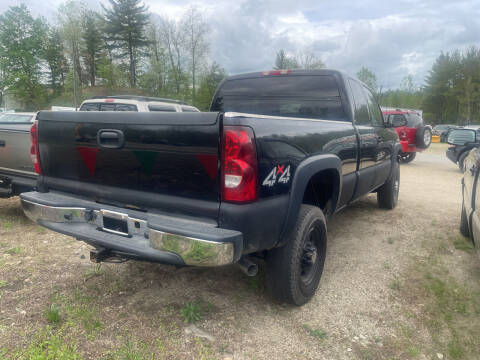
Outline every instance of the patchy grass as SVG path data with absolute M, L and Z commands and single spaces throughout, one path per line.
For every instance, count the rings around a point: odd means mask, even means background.
M 104 359 L 107 360 L 140 360 L 155 359 L 155 352 L 151 351 L 148 345 L 140 341 L 130 341 L 128 338 L 125 343 L 125 344 L 114 350 L 108 352 Z
M 421 310 L 416 319 L 419 326 L 426 328 L 433 342 L 434 347 L 438 353 L 448 354 L 448 358 L 455 360 L 472 359 L 477 355 L 480 348 L 480 293 L 469 286 L 449 275 L 448 268 L 442 263 L 438 257 L 433 256 L 428 259 L 418 259 L 410 271 L 400 293 L 407 302 Z
M 202 305 L 197 301 L 193 302 L 187 302 L 181 310 L 181 315 L 183 316 L 185 324 L 186 323 L 193 323 L 201 320 L 203 316 L 204 311 Z
M 84 359 L 78 351 L 75 344 L 73 344 L 60 333 L 55 333 L 48 327 L 36 336 L 33 342 L 29 345 L 27 349 L 19 352 L 12 357 L 14 359 L 37 360 L 79 360 Z
M 327 332 L 322 329 L 315 329 L 311 327 L 308 324 L 304 324 L 303 327 L 307 332 L 310 335 L 321 340 L 325 340 L 329 338 L 328 337 Z
M 473 244 L 471 240 L 460 235 L 455 238 L 453 242 L 455 249 L 464 251 L 468 253 L 473 253 L 475 249 Z
M 14 255 L 22 253 L 22 248 L 19 244 L 19 246 L 11 248 L 5 251 L 6 254 Z

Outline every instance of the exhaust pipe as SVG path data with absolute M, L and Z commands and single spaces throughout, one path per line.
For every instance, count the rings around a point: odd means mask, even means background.
M 248 276 L 252 277 L 257 275 L 258 273 L 258 265 L 250 260 L 250 259 L 244 256 L 242 256 L 238 262 L 239 263 L 237 263 L 241 270 Z

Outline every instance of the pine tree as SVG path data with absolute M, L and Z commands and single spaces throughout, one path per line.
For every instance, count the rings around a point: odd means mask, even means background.
M 145 34 L 145 28 L 148 23 L 148 18 L 147 7 L 138 0 L 109 0 L 110 9 L 102 5 L 104 11 L 106 23 L 105 29 L 108 41 L 117 52 L 120 58 L 128 58 L 130 82 L 130 87 L 135 87 L 137 76 L 136 72 L 139 58 L 144 55 L 143 50 L 148 44 Z
M 45 38 L 44 51 L 44 57 L 48 65 L 50 82 L 53 91 L 56 92 L 64 85 L 65 76 L 68 71 L 67 62 L 64 53 L 63 41 L 60 35 L 58 28 L 54 27 L 49 29 Z
M 93 11 L 86 11 L 84 15 L 83 24 L 83 31 L 82 36 L 84 48 L 84 54 L 83 59 L 87 69 L 91 86 L 95 86 L 96 82 L 97 64 L 102 55 L 103 45 L 102 35 L 98 24 L 99 20 L 98 14 Z

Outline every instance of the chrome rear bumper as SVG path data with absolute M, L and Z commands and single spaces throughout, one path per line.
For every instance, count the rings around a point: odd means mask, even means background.
M 21 199 L 23 210 L 30 219 L 52 230 L 72 236 L 96 246 L 102 247 L 137 256 L 140 259 L 180 265 L 205 266 L 220 266 L 236 262 L 240 256 L 241 250 L 242 234 L 236 231 L 220 229 L 210 225 L 200 224 L 194 221 L 168 221 L 168 217 L 152 215 L 152 218 L 132 215 L 132 211 L 123 212 L 124 209 L 108 207 L 110 209 L 94 208 L 102 205 L 92 202 L 92 207 L 52 206 L 51 201 L 49 205 L 41 203 L 31 198 L 44 196 L 48 197 L 48 193 L 44 194 L 32 192 L 22 194 Z M 122 225 L 116 228 L 112 223 Z

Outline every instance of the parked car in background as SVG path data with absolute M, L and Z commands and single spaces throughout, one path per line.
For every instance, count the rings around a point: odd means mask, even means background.
M 460 231 L 462 235 L 471 239 L 477 249 L 477 251 L 480 255 L 480 183 L 479 179 L 480 169 L 480 144 L 476 140 L 476 131 L 469 129 L 463 131 L 460 138 L 460 133 L 453 137 L 449 136 L 448 141 L 451 145 L 463 146 L 474 143 L 475 147 L 468 151 L 466 158 L 464 160 L 464 167 L 462 183 L 462 205 L 460 223 Z
M 80 107 L 80 111 L 122 111 L 145 112 L 200 112 L 196 107 L 190 106 L 183 102 L 176 100 L 152 97 L 127 95 L 115 95 L 117 96 L 96 97 L 84 101 Z
M 448 134 L 447 143 L 450 145 L 446 151 L 446 155 L 453 163 L 458 164 L 459 169 L 463 172 L 464 166 L 464 161 L 468 154 L 470 150 L 477 146 L 480 142 L 480 129 L 470 128 L 450 129 Z M 475 135 L 472 140 L 471 135 L 473 132 Z
M 440 138 L 440 142 L 446 142 L 448 133 L 451 129 L 461 128 L 460 127 L 456 125 L 444 124 L 438 124 L 440 125 L 435 125 L 432 130 L 432 135 L 441 137 Z
M 395 127 L 402 146 L 402 151 L 400 154 L 400 158 L 403 163 L 410 163 L 416 156 L 416 152 L 425 150 L 430 146 L 432 138 L 432 131 L 431 126 L 425 125 L 420 113 L 416 110 L 400 109 L 382 108 L 382 112 L 386 122 L 392 124 L 402 119 L 406 119 L 406 126 Z
M 19 194 L 24 191 L 32 190 L 35 186 L 37 177 L 30 155 L 31 146 L 30 129 L 37 113 L 5 113 L 0 113 L 0 197 L 8 197 Z
M 338 71 L 324 70 L 278 70 L 232 76 L 221 82 L 212 102 L 211 112 L 106 113 L 92 112 L 40 112 L 33 128 L 35 153 L 31 156 L 41 163 L 38 191 L 22 194 L 22 206 L 29 217 L 49 229 L 75 237 L 94 246 L 90 257 L 97 262 L 111 258 L 128 258 L 186 266 L 218 266 L 236 263 L 249 275 L 255 275 L 258 269 L 254 259 L 265 258 L 267 286 L 271 294 L 280 301 L 300 305 L 310 300 L 318 287 L 326 257 L 327 221 L 334 213 L 368 193 L 376 192 L 379 207 L 389 209 L 396 207 L 400 185 L 400 168 L 397 155 L 401 149 L 397 134 L 390 124 L 386 124 L 374 96 L 366 85 Z

